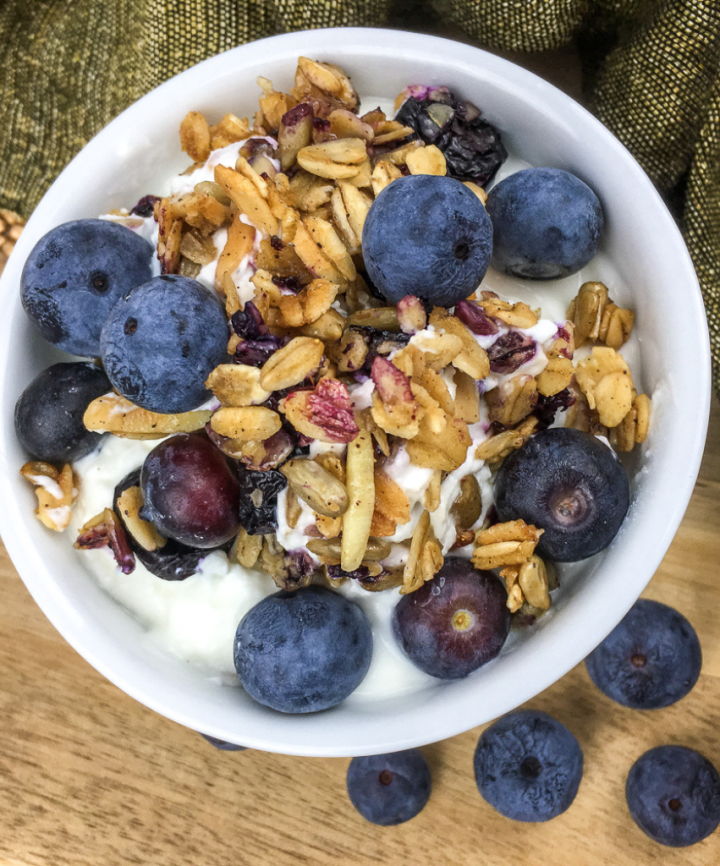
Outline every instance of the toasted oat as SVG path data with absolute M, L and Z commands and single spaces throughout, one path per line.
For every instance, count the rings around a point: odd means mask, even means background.
M 324 353 L 324 344 L 320 340 L 309 337 L 298 336 L 293 338 L 285 346 L 273 353 L 263 366 L 260 372 L 260 384 L 262 388 L 269 392 L 285 389 L 300 383 L 319 367 Z
M 629 338 L 634 324 L 634 315 L 631 310 L 620 308 L 613 303 L 608 303 L 604 310 L 597 338 L 611 348 L 619 350 Z
M 527 374 L 513 377 L 503 382 L 496 388 L 486 393 L 485 398 L 488 409 L 488 416 L 491 421 L 497 422 L 506 427 L 514 426 L 528 416 L 534 409 L 538 399 L 535 379 Z
M 543 530 L 531 525 L 526 524 L 522 519 L 498 524 L 479 532 L 476 537 L 477 546 L 472 554 L 472 562 L 477 569 L 491 569 L 506 566 L 521 565 L 531 557 Z
M 379 161 L 376 165 L 372 172 L 371 178 L 371 182 L 373 193 L 377 197 L 383 189 L 393 181 L 403 176 L 401 170 L 390 161 Z
M 458 418 L 451 419 L 447 417 L 445 428 L 439 433 L 432 430 L 423 418 L 420 423 L 418 434 L 407 442 L 407 450 L 411 460 L 415 465 L 427 468 L 440 469 L 447 472 L 455 471 L 465 460 L 467 455 L 467 450 L 472 441 L 465 422 Z
M 194 161 L 203 163 L 208 159 L 210 152 L 210 129 L 202 113 L 190 111 L 181 122 L 180 131 L 181 149 L 189 155 Z
M 297 153 L 297 161 L 301 167 L 312 174 L 322 177 L 335 180 L 351 178 L 359 173 L 359 165 L 365 161 L 367 154 L 365 142 L 360 138 L 345 138 L 304 147 Z
M 416 175 L 421 174 L 426 175 L 445 176 L 447 173 L 447 166 L 445 157 L 441 150 L 434 145 L 430 145 L 413 150 L 408 154 L 406 162 L 408 168 L 411 174 Z
M 633 385 L 630 371 L 623 357 L 613 349 L 595 346 L 590 356 L 579 362 L 575 369 L 575 377 L 587 400 L 590 409 L 597 409 L 600 422 L 609 428 L 616 427 L 625 417 L 632 407 L 633 395 Z
M 431 513 L 435 512 L 440 505 L 441 497 L 441 491 L 442 473 L 440 469 L 434 470 L 424 494 L 423 500 L 423 504 L 426 510 Z
M 370 432 L 382 454 L 387 457 L 390 453 L 389 441 L 387 435 L 383 429 L 379 427 L 372 417 L 372 409 L 369 407 L 356 412 L 356 417 L 357 423 L 360 429 Z
M 282 423 L 278 413 L 263 406 L 247 406 L 235 408 L 221 408 L 214 413 L 210 419 L 211 427 L 216 433 L 238 441 L 262 441 L 269 438 L 281 429 Z
M 250 128 L 247 118 L 239 118 L 233 114 L 229 113 L 223 117 L 219 123 L 209 127 L 210 137 L 210 145 L 212 150 L 225 147 L 233 143 L 247 139 L 250 135 Z
M 546 367 L 537 377 L 537 390 L 544 396 L 551 396 L 556 394 L 568 387 L 574 372 L 573 364 L 569 357 L 570 347 L 567 341 L 563 339 L 556 339 L 547 353 L 548 362 Z
M 288 486 L 285 496 L 286 514 L 286 522 L 291 529 L 295 529 L 302 513 L 302 508 L 300 504 L 298 496 L 292 488 Z
M 608 291 L 605 285 L 599 282 L 586 282 L 580 288 L 568 311 L 568 318 L 573 319 L 576 346 L 580 348 L 587 340 L 594 342 L 598 340 L 603 317 L 603 313 L 608 302 Z
M 450 332 L 446 333 L 425 333 L 417 334 L 412 338 L 413 346 L 419 349 L 423 354 L 423 360 L 425 365 L 436 371 L 440 371 L 449 364 L 451 364 L 463 350 L 463 343 L 460 337 Z
M 478 446 L 475 452 L 476 459 L 481 459 L 487 462 L 499 462 L 505 459 L 512 451 L 522 447 L 534 431 L 539 422 L 536 416 L 527 417 L 517 428 L 499 433 L 487 439 Z
M 348 282 L 354 280 L 357 272 L 354 264 L 346 248 L 331 223 L 326 220 L 315 217 L 308 217 L 303 221 L 317 247 L 337 269 Z
M 452 360 L 452 365 L 466 373 L 475 380 L 482 380 L 489 374 L 490 368 L 487 354 L 474 337 L 467 327 L 456 317 L 447 315 L 445 309 L 435 307 L 430 317 L 430 323 L 436 327 L 439 331 L 456 336 L 461 341 L 461 350 Z
M 498 319 L 511 327 L 522 329 L 534 327 L 538 323 L 538 318 L 528 305 L 522 302 L 512 303 L 494 298 L 488 298 L 481 301 L 481 305 L 488 316 Z
M 466 180 L 463 184 L 474 193 L 483 205 L 484 207 L 487 200 L 487 194 L 484 189 L 474 183 Z
M 403 570 L 403 584 L 400 590 L 400 594 L 408 594 L 415 591 L 435 576 L 443 564 L 442 550 L 435 536 L 431 526 L 428 512 L 424 510 L 413 532 L 409 554 Z
M 253 182 L 238 172 L 219 164 L 214 171 L 214 180 L 229 197 L 237 207 L 248 219 L 256 229 L 272 236 L 278 234 L 278 220 L 273 214 L 267 202 Z
M 234 560 L 244 567 L 249 568 L 255 568 L 263 546 L 263 536 L 259 535 L 249 535 L 245 529 L 241 527 L 240 531 L 234 541 L 228 557 L 232 561 Z
M 347 511 L 349 504 L 348 493 L 344 484 L 320 464 L 309 458 L 296 458 L 285 462 L 280 470 L 297 496 L 308 504 L 319 514 L 334 518 L 338 517 Z
M 368 327 L 380 330 L 386 330 L 399 331 L 400 328 L 397 316 L 397 311 L 395 307 L 378 307 L 374 308 L 358 310 L 347 317 L 346 324 L 347 327 Z
M 314 277 L 326 279 L 333 283 L 342 284 L 345 280 L 341 272 L 322 250 L 317 245 L 305 221 L 298 221 L 296 228 L 293 245 L 297 254 L 307 269 Z
M 644 441 L 647 435 L 649 425 L 650 401 L 646 394 L 639 394 L 633 400 L 632 407 L 620 423 L 610 431 L 610 443 L 618 450 L 626 453 L 632 451 L 635 445 Z
M 300 329 L 300 333 L 305 336 L 314 337 L 319 339 L 326 343 L 332 343 L 341 339 L 345 323 L 344 317 L 337 311 L 333 309 L 329 309 L 324 313 L 313 321 L 303 325 Z
M 459 369 L 455 369 L 453 379 L 456 389 L 454 401 L 455 407 L 455 415 L 469 424 L 476 423 L 480 418 L 480 394 L 476 380 Z
M 212 371 L 205 383 L 205 387 L 212 391 L 223 406 L 228 407 L 241 407 L 264 403 L 270 397 L 270 391 L 262 387 L 260 382 L 261 369 L 241 364 L 221 364 Z

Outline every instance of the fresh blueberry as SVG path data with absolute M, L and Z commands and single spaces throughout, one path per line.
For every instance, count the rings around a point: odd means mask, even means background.
M 576 796 L 583 773 L 583 754 L 577 739 L 564 725 L 544 712 L 528 709 L 513 712 L 501 718 L 481 734 L 474 756 L 474 765 L 476 784 L 482 797 L 501 814 L 510 819 L 527 822 L 542 822 L 552 819 L 567 810 Z
M 636 709 L 655 709 L 669 706 L 688 694 L 698 680 L 702 664 L 701 648 L 696 632 L 688 621 L 677 610 L 656 601 L 641 599 L 635 604 L 624 618 L 607 637 L 586 659 L 586 666 L 591 679 L 604 694 L 624 706 Z
M 416 591 L 401 598 L 393 613 L 393 631 L 398 642 L 413 663 L 427 674 L 444 679 L 455 679 L 464 677 L 495 657 L 505 643 L 510 627 L 510 614 L 507 608 L 507 593 L 500 580 L 492 572 L 476 570 L 466 559 L 448 557 L 434 579 Z
M 469 296 L 479 284 L 488 269 L 492 252 L 492 225 L 485 209 L 471 190 L 452 178 L 427 175 L 411 175 L 396 180 L 384 189 L 372 204 L 364 225 L 362 240 L 364 262 L 371 280 L 390 303 L 395 304 L 406 295 L 411 294 L 430 304 L 450 306 Z
M 603 211 L 597 196 L 584 182 L 569 172 L 552 168 L 531 168 L 516 172 L 498 183 L 489 193 L 486 205 L 493 227 L 494 237 L 492 265 L 505 273 L 523 278 L 540 280 L 557 279 L 577 272 L 589 262 L 595 254 L 604 228 Z
M 165 439 L 148 454 L 141 469 L 140 484 L 143 498 L 142 517 L 153 523 L 161 535 L 191 547 L 206 549 L 217 547 L 234 537 L 240 529 L 240 488 L 237 478 L 224 455 L 204 435 L 181 433 Z
M 352 760 L 347 770 L 347 791 L 353 806 L 369 822 L 383 826 L 391 826 L 406 822 L 417 815 L 427 803 L 431 790 L 431 776 L 428 764 L 421 752 L 415 748 L 403 751 L 375 756 L 357 757 Z
M 262 600 L 247 613 L 238 626 L 234 648 L 235 667 L 241 683 L 250 696 L 260 703 L 285 713 L 309 713 L 335 706 L 355 690 L 366 674 L 372 657 L 373 642 L 370 624 L 361 608 L 333 591 L 317 585 L 312 585 L 292 592 L 281 591 Z
M 15 406 L 15 429 L 18 440 L 33 458 L 54 463 L 62 463 L 79 459 L 93 450 L 102 438 L 102 434 L 87 430 L 83 423 L 83 416 L 90 402 L 111 390 L 110 382 L 101 369 L 93 364 L 84 362 L 54 364 L 38 375 L 22 393 Z
M 140 286 L 121 298 L 111 312 L 102 330 L 100 345 L 103 363 L 111 383 L 127 399 L 145 409 L 166 414 L 181 413 L 195 409 L 211 396 L 203 384 L 213 368 L 227 359 L 227 344 L 228 330 L 224 310 L 218 298 L 200 284 L 186 277 L 163 275 Z
M 626 785 L 626 801 L 632 818 L 644 833 L 660 844 L 675 847 L 684 847 L 697 843 L 711 834 L 720 822 L 720 776 L 713 764 L 695 750 L 680 746 L 661 746 L 649 750 L 636 761 L 628 775 Z
M 152 277 L 151 264 L 153 249 L 149 243 L 125 227 L 106 220 L 86 219 L 62 224 L 44 235 L 30 253 L 21 277 L 22 304 L 27 314 L 47 341 L 72 354 L 97 358 L 100 354 L 100 334 L 104 323 L 117 301 L 131 289 L 148 281 Z
M 571 562 L 587 558 L 606 548 L 618 532 L 629 507 L 629 483 L 624 469 L 612 450 L 590 434 L 571 428 L 549 428 L 531 437 L 523 447 L 513 452 L 503 463 L 496 477 L 495 490 L 495 504 L 500 522 L 519 519 L 544 529 L 537 548 L 538 554 L 556 561 Z
M 230 742 L 207 735 L 201 732 L 198 733 L 210 744 L 219 750 L 226 751 L 243 751 L 247 748 Z

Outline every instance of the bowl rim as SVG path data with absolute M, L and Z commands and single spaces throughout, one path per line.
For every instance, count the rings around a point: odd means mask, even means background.
M 151 101 L 173 99 L 188 78 L 202 72 L 211 82 L 213 70 L 225 71 L 240 59 L 246 65 L 280 57 L 337 49 L 340 40 L 349 46 L 351 63 L 354 52 L 370 57 L 401 51 L 413 58 L 427 51 L 451 58 L 457 67 L 482 67 L 483 74 L 502 80 L 505 86 L 528 92 L 548 107 L 563 112 L 566 120 L 577 119 L 610 148 L 657 205 L 657 216 L 675 242 L 685 276 L 686 304 L 683 311 L 706 337 L 692 347 L 697 375 L 692 392 L 694 425 L 682 456 L 684 473 L 666 507 L 665 523 L 655 537 L 655 547 L 645 552 L 642 573 L 635 572 L 611 608 L 599 611 L 594 628 L 582 633 L 559 659 L 552 641 L 547 640 L 547 631 L 569 632 L 568 622 L 554 621 L 553 628 L 534 635 L 535 652 L 524 662 L 525 680 L 490 702 L 493 718 L 515 708 L 557 681 L 588 654 L 632 605 L 657 568 L 675 534 L 691 496 L 702 457 L 710 408 L 710 347 L 700 287 L 688 251 L 670 213 L 652 183 L 625 147 L 591 114 L 562 91 L 527 70 L 482 49 L 441 37 L 380 28 L 328 28 L 277 35 L 241 45 L 196 64 L 150 91 L 112 120 L 77 154 L 50 187 L 30 218 L 0 280 L 0 297 L 13 298 L 13 279 L 41 231 L 45 212 L 51 212 L 72 189 L 73 180 L 87 155 L 99 152 L 116 131 L 125 128 Z M 106 678 L 147 707 L 187 727 L 255 749 L 310 756 L 348 756 L 368 753 L 368 746 L 348 741 L 347 735 L 312 743 L 300 727 L 300 736 L 281 742 L 259 730 L 248 736 L 205 721 L 201 727 L 191 713 L 167 702 L 167 694 L 139 686 L 126 672 L 116 669 L 104 648 L 98 623 L 78 625 L 78 614 L 49 579 L 50 573 L 30 567 L 23 545 L 28 543 L 24 527 L 28 517 L 17 508 L 0 509 L 0 533 L 15 567 L 40 608 L 65 639 Z M 412 730 L 378 738 L 378 751 L 393 751 L 440 740 L 466 731 L 488 719 L 487 704 L 464 700 L 461 711 L 434 716 L 433 725 L 419 724 Z M 0 324 L 0 340 L 7 346 L 13 317 L 8 314 Z M 12 495 L 7 473 L 0 473 L 0 485 L 8 497 Z M 0 383 L 0 400 L 6 390 L 7 376 Z

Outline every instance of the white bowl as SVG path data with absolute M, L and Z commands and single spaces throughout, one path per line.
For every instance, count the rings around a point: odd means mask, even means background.
M 0 530 L 10 556 L 34 598 L 62 635 L 99 671 L 137 700 L 183 725 L 253 748 L 301 755 L 344 756 L 393 751 L 443 739 L 499 716 L 539 693 L 584 658 L 624 615 L 653 575 L 677 529 L 693 489 L 705 439 L 710 393 L 709 343 L 700 289 L 681 235 L 652 184 L 624 147 L 590 114 L 558 90 L 519 67 L 472 47 L 429 36 L 370 29 L 333 29 L 278 36 L 239 47 L 189 69 L 142 98 L 100 132 L 60 175 L 31 217 L 4 272 L 0 286 L 5 313 L 0 324 L 2 499 Z M 20 392 L 46 365 L 60 358 L 33 331 L 21 307 L 18 287 L 23 263 L 38 239 L 57 224 L 129 205 L 187 162 L 179 151 L 178 126 L 188 110 L 200 110 L 215 119 L 230 110 L 251 116 L 256 107 L 256 76 L 267 76 L 281 89 L 289 88 L 299 54 L 340 64 L 350 73 L 360 94 L 392 98 L 410 83 L 445 84 L 478 103 L 488 118 L 501 128 L 510 150 L 530 163 L 565 168 L 578 174 L 600 195 L 607 221 L 603 250 L 627 290 L 619 299 L 635 308 L 645 391 L 653 396 L 653 423 L 632 482 L 633 504 L 620 533 L 606 553 L 587 562 L 561 590 L 551 613 L 505 650 L 498 659 L 463 681 L 439 681 L 420 693 L 303 716 L 282 715 L 254 703 L 242 691 L 213 684 L 176 659 L 152 650 L 141 638 L 142 626 L 98 587 L 67 538 L 47 532 L 33 516 L 34 495 L 17 471 L 26 458 L 14 436 L 13 409 Z

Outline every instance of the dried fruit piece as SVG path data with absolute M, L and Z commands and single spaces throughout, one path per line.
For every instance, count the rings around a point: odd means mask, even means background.
M 510 331 L 500 336 L 488 349 L 487 353 L 490 364 L 490 370 L 494 373 L 506 374 L 514 372 L 534 357 L 537 351 L 535 341 L 529 336 L 516 331 Z
M 300 383 L 319 367 L 324 353 L 324 345 L 320 340 L 309 337 L 298 336 L 293 338 L 288 344 L 274 353 L 265 363 L 260 372 L 260 383 L 263 389 L 269 392 L 288 388 Z
M 287 418 L 297 431 L 311 438 L 326 442 L 348 443 L 357 436 L 359 429 L 355 421 L 353 409 L 349 393 L 345 385 L 335 379 L 321 379 L 314 391 L 295 391 L 283 400 L 282 408 Z
M 211 411 L 202 410 L 173 414 L 165 414 L 155 413 L 141 408 L 115 393 L 110 393 L 94 400 L 88 407 L 83 417 L 83 422 L 87 429 L 102 432 L 109 432 L 118 437 L 136 439 L 155 439 L 179 432 L 191 432 L 201 429 L 210 420 Z
M 112 509 L 106 508 L 105 510 L 84 524 L 74 544 L 75 549 L 95 549 L 109 545 L 113 552 L 116 562 L 124 574 L 130 574 L 135 568 L 135 557 L 129 545 L 125 532 L 119 519 Z
M 124 525 L 135 541 L 146 551 L 153 551 L 165 546 L 168 541 L 160 535 L 152 523 L 140 517 L 140 510 L 144 504 L 140 486 L 132 486 L 125 489 L 117 499 L 116 506 L 120 511 Z
M 343 514 L 347 511 L 349 502 L 348 495 L 345 485 L 326 469 L 316 462 L 308 458 L 296 458 L 286 463 L 279 469 L 287 479 L 293 491 L 315 511 L 322 515 L 334 518 Z
M 221 364 L 213 370 L 205 383 L 206 388 L 212 391 L 224 407 L 242 407 L 264 403 L 270 397 L 270 391 L 262 387 L 260 382 L 261 372 L 259 368 L 241 364 Z
M 360 565 L 364 558 L 370 533 L 375 500 L 374 465 L 372 438 L 370 434 L 363 431 L 349 444 L 346 458 L 347 492 L 350 504 L 344 518 L 341 554 L 341 566 L 344 571 L 352 571 Z
M 262 406 L 250 406 L 235 408 L 221 408 L 212 415 L 210 423 L 213 430 L 223 436 L 240 441 L 246 441 L 250 440 L 261 441 L 269 438 L 280 430 L 282 423 L 278 414 L 270 409 Z

